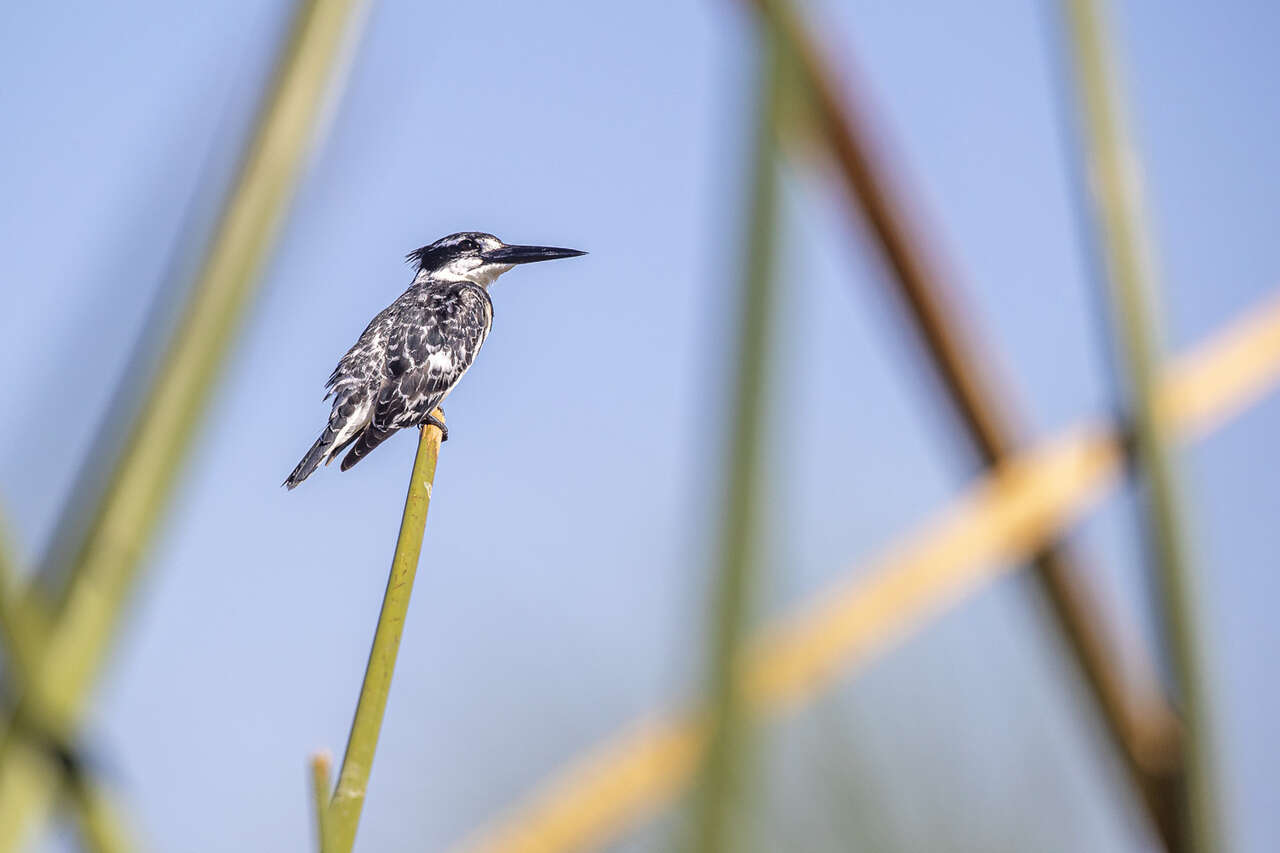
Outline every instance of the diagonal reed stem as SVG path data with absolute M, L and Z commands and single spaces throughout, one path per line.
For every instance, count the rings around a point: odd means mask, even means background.
M 27 694 L 38 698 L 41 727 L 66 740 L 77 727 L 95 677 L 104 662 L 138 576 L 140 561 L 161 519 L 217 377 L 299 181 L 335 82 L 335 71 L 362 0 L 305 0 L 299 7 L 289 40 L 260 113 L 253 138 L 182 317 L 172 336 L 157 375 L 133 423 L 124 448 L 85 536 L 79 541 L 71 580 L 33 669 L 38 678 Z M 0 746 L 0 852 L 21 848 L 31 828 L 48 813 L 60 774 L 47 757 L 15 737 L 11 725 Z
M 123 820 L 121 811 L 106 790 L 94 784 L 88 778 L 77 778 L 72 784 L 70 798 L 76 808 L 77 826 L 86 853 L 124 853 L 141 849 Z
M 440 428 L 428 426 L 422 428 L 389 577 L 349 738 L 337 784 L 325 819 L 326 853 L 349 853 L 353 846 L 385 710 L 405 618 L 418 565 L 441 440 Z M 436 409 L 436 416 L 442 418 L 442 413 Z
M 763 443 L 767 416 L 767 386 L 773 297 L 778 185 L 777 128 L 783 93 L 778 49 L 771 32 L 761 32 L 759 99 L 751 177 L 751 200 L 745 244 L 739 336 L 730 374 L 734 394 L 727 424 L 729 455 L 723 506 L 721 556 L 710 640 L 710 740 L 693 805 L 694 848 L 701 853 L 712 853 L 733 848 L 731 833 L 731 804 L 741 793 L 741 765 L 744 759 L 743 704 L 740 662 L 753 596 L 758 524 L 757 498 L 762 474 Z
M 1152 557 L 1159 570 L 1165 631 L 1185 723 L 1185 763 L 1181 807 L 1185 849 L 1202 853 L 1226 849 L 1213 756 L 1209 681 L 1204 632 L 1196 604 L 1200 597 L 1188 547 L 1185 514 L 1173 452 L 1174 436 L 1159 416 L 1159 379 L 1164 355 L 1155 302 L 1157 284 L 1152 239 L 1147 229 L 1141 194 L 1138 155 L 1130 142 L 1119 81 L 1100 6 L 1095 0 L 1064 0 L 1081 114 L 1080 130 L 1091 180 L 1093 214 L 1103 256 L 1113 318 L 1112 327 L 1122 362 L 1119 366 L 1132 396 L 1135 453 L 1146 482 L 1146 526 Z
M 7 682 L 10 695 L 24 700 L 28 721 L 40 719 L 38 698 L 30 693 L 40 685 L 33 668 L 43 641 L 42 614 L 35 609 L 44 603 L 39 597 L 32 596 L 25 601 L 19 601 L 17 572 L 12 547 L 0 519 L 0 644 L 4 646 Z M 75 774 L 63 773 L 71 804 L 75 809 L 82 840 L 89 853 L 113 853 L 136 848 L 130 843 L 125 820 L 104 788 L 87 774 L 86 769 L 80 766 Z M 44 731 L 35 737 L 40 743 L 25 746 L 40 746 L 52 759 L 62 761 L 55 753 L 66 747 L 65 741 L 56 741 Z M 25 735 L 29 742 L 33 734 L 27 731 Z M 23 721 L 13 720 L 14 726 Z
M 37 600 L 22 602 L 20 592 L 17 562 L 2 519 L 0 519 L 0 641 L 5 653 L 6 672 L 13 698 L 23 695 L 33 683 L 33 670 L 37 648 L 41 640 L 40 631 L 41 626 L 34 617 L 39 615 L 35 609 L 41 602 Z

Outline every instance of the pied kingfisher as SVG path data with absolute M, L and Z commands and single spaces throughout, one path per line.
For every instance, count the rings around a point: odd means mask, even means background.
M 514 265 L 583 255 L 582 250 L 505 244 L 492 234 L 461 231 L 411 252 L 406 259 L 417 267 L 411 286 L 372 321 L 340 361 L 327 382 L 328 395 L 334 398 L 327 426 L 283 484 L 291 490 L 311 474 L 322 461 L 330 462 L 350 445 L 340 467 L 345 472 L 397 430 L 430 424 L 438 426 L 447 441 L 447 428 L 432 414 L 466 373 L 491 329 L 493 310 L 487 287 Z

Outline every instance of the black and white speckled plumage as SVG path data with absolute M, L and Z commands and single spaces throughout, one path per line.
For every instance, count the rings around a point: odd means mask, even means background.
M 292 489 L 312 473 L 322 461 L 328 462 L 350 447 L 340 466 L 346 471 L 398 430 L 437 422 L 431 415 L 472 365 L 492 326 L 493 308 L 486 287 L 517 263 L 583 254 L 574 250 L 507 246 L 492 235 L 462 231 L 410 253 L 409 260 L 419 265 L 413 284 L 374 319 L 338 363 L 325 386 L 333 400 L 329 421 L 322 433 L 283 485 Z

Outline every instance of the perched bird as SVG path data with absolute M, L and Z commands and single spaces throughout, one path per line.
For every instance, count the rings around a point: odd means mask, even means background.
M 431 414 L 459 382 L 473 362 L 492 326 L 493 308 L 487 289 L 499 276 L 519 264 L 579 256 L 583 251 L 548 247 L 508 245 L 489 233 L 459 232 L 411 252 L 406 259 L 417 268 L 411 287 L 375 317 L 338 364 L 325 386 L 333 402 L 327 426 L 283 484 L 291 490 L 311 474 L 322 461 L 329 462 L 350 446 L 340 468 L 347 471 L 398 429 L 435 424 L 447 439 L 447 428 Z

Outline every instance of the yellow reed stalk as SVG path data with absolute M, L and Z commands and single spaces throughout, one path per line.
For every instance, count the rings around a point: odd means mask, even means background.
M 849 572 L 850 580 L 836 585 L 767 630 L 755 643 L 744 667 L 749 707 L 757 715 L 776 715 L 803 704 L 966 596 L 1012 568 L 1094 505 L 1120 479 L 1124 455 L 1114 429 L 1099 424 L 1079 426 L 1014 457 L 984 476 L 947 507 L 878 558 Z M 631 729 L 591 751 L 545 783 L 511 813 L 459 844 L 454 853 L 563 853 L 602 846 L 653 813 L 686 786 L 705 746 L 706 727 L 688 710 Z M 1279 298 L 1168 366 L 1159 387 L 1160 415 L 1171 434 L 1186 442 L 1228 413 L 1258 399 L 1280 380 L 1280 302 Z

